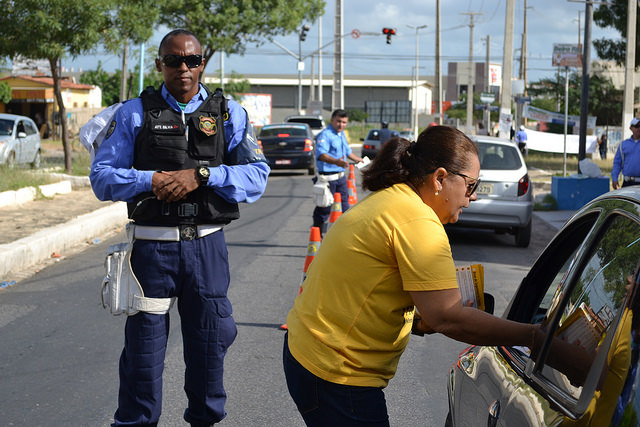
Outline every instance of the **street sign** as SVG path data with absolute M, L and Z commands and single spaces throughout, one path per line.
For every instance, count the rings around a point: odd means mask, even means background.
M 516 102 L 519 104 L 530 103 L 532 99 L 531 98 L 530 96 L 522 97 L 524 96 L 520 96 L 516 97 Z
M 480 99 L 483 103 L 488 104 L 495 102 L 495 94 L 491 92 L 482 92 L 480 95 Z
M 351 32 L 351 36 L 355 39 L 359 38 L 361 34 L 360 30 L 356 29 L 353 29 Z

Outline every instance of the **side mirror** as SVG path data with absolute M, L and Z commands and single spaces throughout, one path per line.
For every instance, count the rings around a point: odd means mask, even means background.
M 488 313 L 493 315 L 494 313 L 495 301 L 494 296 L 490 294 L 485 292 L 484 295 L 484 302 L 485 306 L 484 311 Z
M 20 138 L 26 138 L 27 136 L 26 132 L 18 132 L 17 137 Z
M 360 141 L 364 141 L 364 138 L 360 138 Z

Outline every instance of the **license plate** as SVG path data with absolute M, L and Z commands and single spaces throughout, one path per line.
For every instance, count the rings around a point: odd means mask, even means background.
M 493 184 L 484 183 L 480 183 L 478 187 L 477 192 L 479 194 L 489 194 L 493 193 Z
M 291 164 L 291 160 L 289 159 L 277 159 L 275 162 L 276 165 L 289 165 Z

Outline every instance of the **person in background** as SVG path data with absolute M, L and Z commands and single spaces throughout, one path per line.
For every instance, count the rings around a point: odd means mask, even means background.
M 444 126 L 431 126 L 421 133 L 415 143 L 402 138 L 392 138 L 363 172 L 363 187 L 372 193 L 339 218 L 325 236 L 287 319 L 288 330 L 283 344 L 283 365 L 289 391 L 307 426 L 389 425 L 384 389 L 395 373 L 401 356 L 412 332 L 418 335 L 439 332 L 451 338 L 471 344 L 536 346 L 540 341 L 539 326 L 508 321 L 462 304 L 449 241 L 443 225 L 456 222 L 462 210 L 477 198 L 475 193 L 479 183 L 480 166 L 477 148 L 469 138 L 456 129 Z
M 227 292 L 230 279 L 227 249 L 222 227 L 239 217 L 238 202 L 255 202 L 264 192 L 270 170 L 256 140 L 246 111 L 236 102 L 225 99 L 220 91 L 211 92 L 198 81 L 204 67 L 200 43 L 194 34 L 185 30 L 174 30 L 165 35 L 160 44 L 155 66 L 165 81 L 158 90 L 145 90 L 140 97 L 126 102 L 118 109 L 102 144 L 97 151 L 90 175 L 93 191 L 100 200 L 127 201 L 134 240 L 131 255 L 131 267 L 147 298 L 177 298 L 184 349 L 185 375 L 184 389 L 189 402 L 183 418 L 192 426 L 209 426 L 225 418 L 226 393 L 223 384 L 223 360 L 237 333 Z M 113 426 L 156 426 L 161 415 L 162 395 L 162 377 L 169 330 L 169 315 L 140 311 L 126 319 L 124 345 L 119 364 L 120 386 Z
M 621 173 L 623 178 L 622 187 L 640 184 L 640 119 L 634 117 L 630 123 L 631 137 L 622 141 L 619 145 L 615 155 L 611 174 L 612 180 L 612 185 L 613 189 L 620 188 L 619 179 Z
M 605 131 L 600 137 L 597 142 L 598 142 L 598 147 L 600 156 L 602 160 L 606 160 L 607 150 L 607 135 Z
M 316 136 L 316 164 L 319 175 L 324 175 L 324 179 L 328 182 L 331 194 L 340 193 L 343 213 L 349 209 L 347 181 L 348 177 L 349 159 L 355 162 L 361 162 L 362 158 L 352 152 L 344 132 L 348 122 L 348 115 L 345 110 L 337 109 L 332 113 L 329 125 Z M 325 207 L 316 206 L 313 212 L 313 226 L 320 228 L 322 235 L 326 232 L 327 224 L 331 211 L 331 206 Z
M 527 155 L 527 134 L 523 125 L 521 125 L 518 132 L 516 133 L 515 137 L 515 141 L 518 145 L 518 147 L 522 154 L 525 156 Z

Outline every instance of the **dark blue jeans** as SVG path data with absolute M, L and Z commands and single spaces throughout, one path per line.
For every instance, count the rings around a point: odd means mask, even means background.
M 362 426 L 372 426 L 389 427 L 389 422 L 383 388 L 351 386 L 332 383 L 315 376 L 296 361 L 289 351 L 288 344 L 288 335 L 285 334 L 283 352 L 283 363 L 288 389 L 295 403 L 307 426 L 316 427 L 337 426 L 341 427 Z
M 347 183 L 347 177 L 345 176 L 337 180 L 329 182 L 329 187 L 332 194 L 337 192 L 341 194 L 342 206 L 342 213 L 346 212 L 350 206 L 348 201 L 349 191 Z M 313 225 L 318 227 L 327 222 L 330 216 L 332 206 L 324 207 L 320 207 L 316 206 L 313 213 Z

